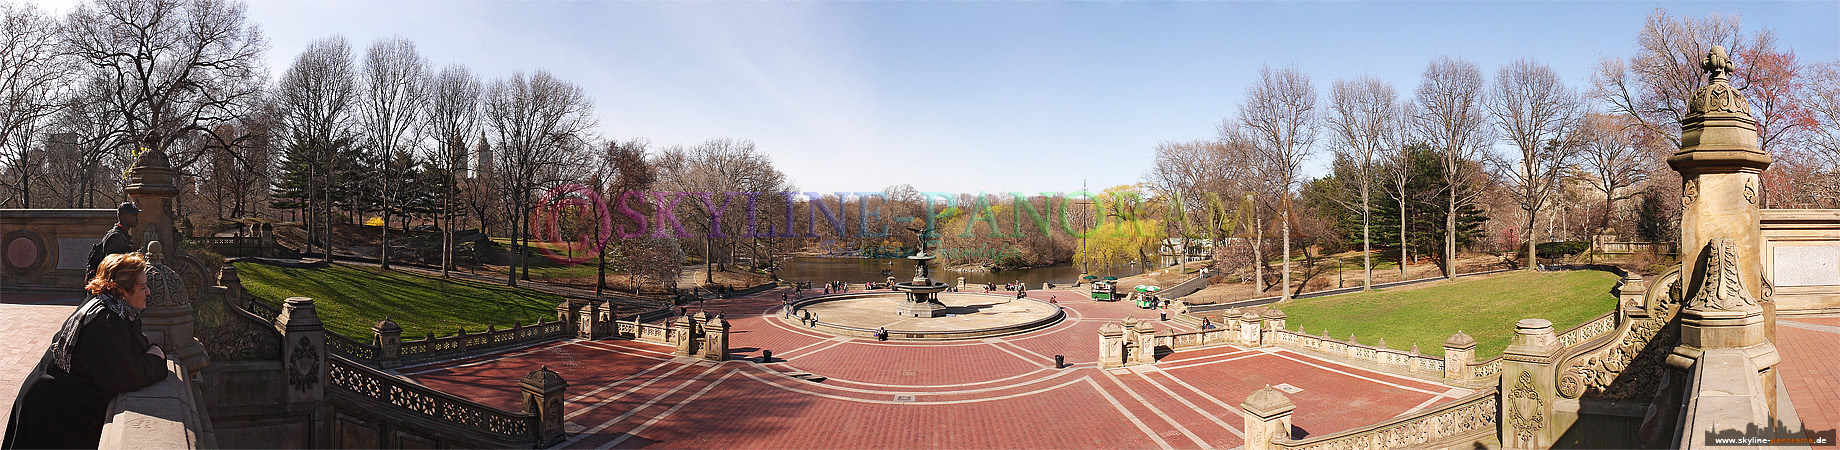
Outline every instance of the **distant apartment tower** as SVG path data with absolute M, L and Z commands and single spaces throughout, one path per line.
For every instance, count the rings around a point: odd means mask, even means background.
M 486 141 L 484 133 L 482 132 L 471 155 L 471 170 L 468 177 L 475 178 L 480 178 L 489 176 L 493 170 L 493 157 L 490 146 Z

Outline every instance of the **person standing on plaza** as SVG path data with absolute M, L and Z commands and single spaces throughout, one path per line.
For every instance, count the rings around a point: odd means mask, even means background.
M 150 293 L 145 274 L 146 260 L 139 252 L 109 255 L 99 264 L 97 274 L 84 286 L 90 295 L 64 322 L 39 362 L 22 384 L 12 408 L 0 449 L 47 448 L 97 448 L 105 420 L 107 407 L 117 394 L 139 390 L 167 378 L 165 354 L 143 334 L 140 314 Z
M 104 234 L 101 241 L 93 246 L 87 260 L 87 266 L 86 279 L 93 278 L 100 263 L 110 255 L 134 252 L 136 250 L 130 230 L 138 227 L 138 208 L 133 202 L 123 202 L 118 206 L 117 211 L 118 222 Z

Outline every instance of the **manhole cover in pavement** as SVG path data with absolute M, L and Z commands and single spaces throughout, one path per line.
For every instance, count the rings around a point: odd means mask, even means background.
M 1275 389 L 1279 390 L 1288 394 L 1294 394 L 1299 392 L 1303 390 L 1303 389 L 1294 386 L 1287 383 L 1282 383 L 1277 385 L 1271 386 Z
M 901 402 L 911 402 L 915 401 L 915 395 L 894 395 L 894 401 Z

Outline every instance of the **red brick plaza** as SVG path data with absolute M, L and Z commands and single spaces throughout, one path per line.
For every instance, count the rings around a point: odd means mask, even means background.
M 574 341 L 479 358 L 404 368 L 399 372 L 427 385 L 512 411 L 521 407 L 514 379 L 545 364 L 569 381 L 566 426 L 571 433 L 566 448 L 1229 448 L 1242 445 L 1241 401 L 1262 386 L 1283 384 L 1302 390 L 1287 394 L 1297 406 L 1293 422 L 1302 435 L 1320 435 L 1374 423 L 1464 396 L 1472 391 L 1352 367 L 1284 350 L 1223 347 L 1174 353 L 1153 366 L 1099 370 L 1097 328 L 1133 314 L 1154 319 L 1156 314 L 1122 302 L 1094 302 L 1070 291 L 1031 291 L 1036 299 L 1054 298 L 1068 310 L 1068 320 L 1041 331 L 1005 337 L 953 342 L 882 342 L 820 334 L 778 317 L 781 291 L 770 291 L 753 297 L 706 304 L 708 310 L 725 312 L 731 323 L 731 360 L 720 363 L 673 358 L 668 347 L 634 341 Z M 1054 369 L 1053 355 L 1064 355 L 1071 367 Z M 773 351 L 773 362 L 759 363 L 761 350 Z

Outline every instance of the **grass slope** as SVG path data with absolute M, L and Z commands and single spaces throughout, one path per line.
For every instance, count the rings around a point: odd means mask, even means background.
M 1517 272 L 1378 290 L 1372 292 L 1299 299 L 1274 305 L 1286 313 L 1287 328 L 1303 327 L 1306 333 L 1320 336 L 1325 329 L 1336 339 L 1347 339 L 1351 333 L 1362 343 L 1371 345 L 1384 338 L 1389 348 L 1408 349 L 1416 343 L 1424 354 L 1442 356 L 1442 343 L 1459 329 L 1477 339 L 1476 360 L 1484 360 L 1502 353 L 1512 336 L 1515 322 L 1524 318 L 1544 318 L 1552 321 L 1556 333 L 1611 311 L 1617 300 L 1609 292 L 1618 279 L 1616 275 L 1596 270 L 1535 273 Z
M 253 263 L 235 263 L 245 290 L 266 303 L 277 306 L 288 297 L 313 297 L 318 315 L 329 331 L 363 342 L 372 341 L 372 326 L 386 316 L 403 328 L 405 339 L 418 339 L 431 332 L 438 336 L 451 335 L 464 326 L 469 332 L 483 331 L 488 325 L 506 328 L 517 322 L 530 325 L 540 318 L 553 319 L 555 306 L 564 300 L 561 296 L 534 291 L 392 271 L 383 271 L 369 267 L 335 265 L 320 269 L 287 268 Z

